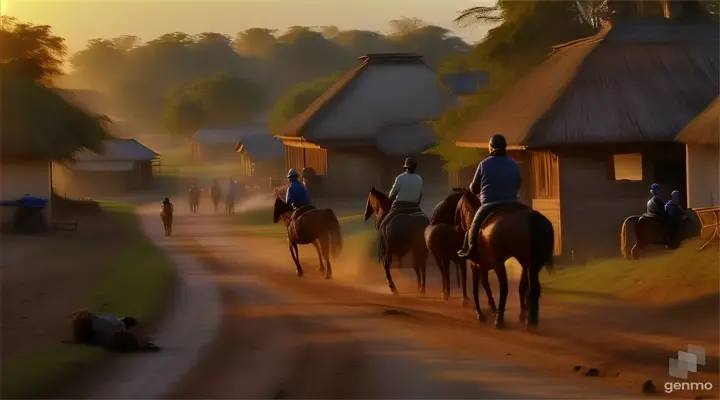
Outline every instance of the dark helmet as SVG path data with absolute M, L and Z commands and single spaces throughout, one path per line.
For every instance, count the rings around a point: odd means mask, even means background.
M 494 149 L 501 150 L 502 150 L 506 149 L 507 145 L 506 140 L 504 136 L 500 134 L 495 134 L 490 138 L 489 142 L 489 146 Z
M 417 163 L 411 158 L 406 158 L 404 163 L 403 168 L 407 169 L 414 170 L 417 168 Z

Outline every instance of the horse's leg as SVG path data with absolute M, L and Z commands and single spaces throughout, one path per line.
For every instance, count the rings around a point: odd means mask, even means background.
M 292 258 L 295 263 L 297 271 L 297 275 L 298 277 L 302 277 L 304 273 L 299 260 L 299 253 L 297 244 L 293 243 L 292 241 L 288 240 L 288 242 Z
M 318 254 L 320 265 L 318 270 L 319 272 L 324 273 L 325 271 L 325 267 L 323 263 L 323 257 L 320 244 L 318 240 L 316 240 L 312 242 L 312 244 L 315 248 Z
M 532 265 L 529 269 L 528 267 L 529 283 L 528 305 L 529 309 L 527 324 L 527 329 L 530 333 L 535 331 L 539 322 L 539 300 L 541 293 L 541 288 L 539 280 L 539 272 L 543 265 Z
M 465 260 L 461 260 L 456 262 L 457 268 L 461 277 L 461 283 L 463 296 L 462 303 L 462 307 L 466 307 L 468 304 L 467 286 L 466 288 L 467 281 L 467 264 Z
M 322 256 L 325 260 L 325 279 L 332 279 L 332 271 L 330 251 L 330 240 L 329 236 L 325 236 L 324 240 L 322 240 L 320 245 L 322 252 Z
M 496 315 L 497 313 L 497 307 L 494 301 L 492 290 L 491 286 L 489 282 L 489 270 L 482 268 L 478 265 L 480 276 L 481 282 L 486 294 L 488 301 L 489 307 L 491 314 Z
M 519 285 L 518 291 L 521 309 L 519 316 L 519 322 L 525 322 L 527 315 L 527 308 L 529 305 L 529 268 L 526 268 L 523 263 L 523 268 Z
M 432 254 L 441 274 L 442 287 L 443 299 L 448 300 L 450 295 L 449 280 L 449 270 L 450 260 L 443 255 L 441 251 L 437 249 L 433 249 Z
M 473 296 L 476 312 L 476 317 L 479 322 L 485 322 L 486 318 L 482 311 L 480 307 L 479 296 L 480 274 L 479 267 L 471 264 Z
M 417 265 L 416 269 L 420 271 L 421 277 L 420 294 L 426 294 L 426 283 L 427 265 L 428 251 L 423 239 L 420 243 L 416 249 L 413 256 L 413 262 Z M 448 276 L 448 291 L 449 289 L 449 274 Z
M 500 302 L 497 315 L 495 324 L 497 329 L 500 329 L 504 328 L 504 316 L 506 304 L 508 293 L 508 281 L 506 268 L 504 262 L 495 266 L 494 270 L 498 279 L 499 284 L 500 288 Z
M 390 268 L 392 261 L 392 257 L 391 255 L 387 255 L 384 261 L 383 266 L 385 270 L 386 276 L 390 290 L 392 291 L 393 295 L 399 295 L 399 292 L 397 290 L 391 275 Z

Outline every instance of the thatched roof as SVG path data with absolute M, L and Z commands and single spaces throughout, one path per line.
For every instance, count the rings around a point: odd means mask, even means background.
M 281 140 L 267 133 L 259 133 L 245 137 L 237 144 L 236 149 L 237 152 L 247 154 L 252 160 L 260 160 L 282 158 L 285 156 L 285 149 Z
M 50 159 L 69 159 L 77 149 L 86 148 L 99 152 L 103 151 L 103 141 L 107 136 L 100 119 L 88 115 L 81 109 L 69 103 L 53 90 L 15 77 L 6 71 L 0 71 L 2 75 L 0 82 L 0 129 L 2 133 L 0 143 L 0 156 L 4 161 L 15 160 Z
M 243 126 L 220 128 L 205 128 L 198 130 L 192 137 L 190 141 L 201 144 L 213 144 L 217 145 L 224 144 L 231 144 L 232 146 L 236 146 L 238 142 L 247 137 L 253 135 L 267 133 L 267 129 L 264 123 L 252 123 Z
M 702 144 L 715 145 L 720 144 L 720 97 L 718 97 L 705 111 L 698 116 L 678 135 L 677 140 L 684 143 L 691 144 Z
M 154 159 L 160 155 L 134 139 L 108 139 L 103 142 L 104 146 L 104 153 L 100 154 L 94 152 L 86 149 L 81 149 L 75 152 L 73 159 L 75 161 L 115 161 L 119 160 L 124 161 L 149 161 Z
M 717 97 L 720 89 L 719 77 L 718 28 L 716 24 L 681 25 L 673 22 L 635 22 L 604 30 L 597 35 L 555 47 L 552 55 L 515 85 L 497 102 L 483 111 L 476 120 L 468 125 L 457 141 L 457 145 L 469 147 L 484 146 L 494 133 L 504 133 L 510 146 L 529 147 L 546 147 L 585 144 L 608 144 L 674 141 L 676 134 Z

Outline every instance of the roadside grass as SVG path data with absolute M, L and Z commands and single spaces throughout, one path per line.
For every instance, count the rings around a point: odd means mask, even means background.
M 101 204 L 102 208 L 117 220 L 121 233 L 116 254 L 109 254 L 109 264 L 103 272 L 99 283 L 87 298 L 87 306 L 90 310 L 112 312 L 118 315 L 131 315 L 144 322 L 157 316 L 171 287 L 173 268 L 161 250 L 153 245 L 141 231 L 132 206 L 126 204 L 106 202 Z M 2 398 L 37 398 L 50 389 L 70 379 L 82 368 L 90 368 L 107 353 L 103 350 L 95 347 L 57 343 L 37 350 L 30 354 L 10 360 L 2 364 Z M 61 251 L 64 257 L 82 257 L 82 246 L 75 246 L 76 252 L 72 255 L 70 249 Z
M 690 240 L 677 250 L 664 252 L 660 255 L 649 255 L 636 261 L 615 259 L 593 262 L 580 266 L 570 266 L 559 270 L 554 274 L 542 277 L 544 290 L 569 300 L 596 299 L 619 299 L 650 303 L 675 303 L 694 299 L 718 293 L 720 285 L 720 260 L 717 247 L 713 247 L 700 251 L 695 250 L 703 243 L 699 240 Z

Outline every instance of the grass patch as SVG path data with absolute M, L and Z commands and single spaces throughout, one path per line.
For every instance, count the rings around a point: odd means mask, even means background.
M 142 234 L 132 206 L 118 203 L 103 203 L 102 208 L 118 221 L 122 236 L 118 238 L 118 250 L 116 255 L 110 255 L 107 266 L 94 292 L 89 294 L 86 307 L 94 311 L 107 311 L 122 315 L 131 315 L 145 322 L 158 314 L 170 287 L 173 269 L 171 264 L 160 249 L 154 246 L 146 236 Z M 2 398 L 36 398 L 46 391 L 70 378 L 81 368 L 89 368 L 107 352 L 94 347 L 58 343 L 38 350 L 32 353 L 4 363 L 2 367 Z M 63 256 L 82 257 L 82 246 L 77 246 L 78 252 L 74 254 L 63 252 Z
M 543 285 L 549 293 L 554 293 L 571 298 L 611 298 L 660 303 L 671 303 L 693 299 L 717 293 L 720 281 L 719 273 L 720 265 L 717 248 L 710 248 L 700 252 L 695 249 L 702 243 L 697 240 L 690 240 L 683 247 L 671 252 L 666 252 L 661 255 L 647 256 L 636 261 L 617 259 L 599 261 L 580 266 L 571 266 L 558 270 L 555 274 L 543 277 Z

